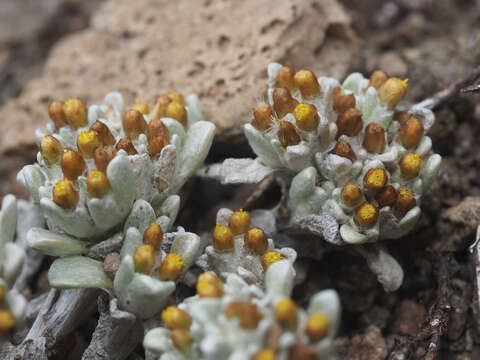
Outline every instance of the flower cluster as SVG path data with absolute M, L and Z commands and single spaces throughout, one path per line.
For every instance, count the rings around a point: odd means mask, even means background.
M 274 262 L 285 259 L 292 263 L 295 261 L 297 255 L 294 249 L 288 248 L 276 249 L 273 240 L 268 238 L 264 231 L 258 227 L 251 227 L 251 218 L 249 213 L 241 209 L 234 212 L 228 209 L 220 209 L 217 215 L 217 223 L 212 235 L 212 244 L 205 249 L 205 253 L 198 259 L 197 264 L 205 271 L 212 270 L 219 274 L 225 279 L 229 274 L 234 273 L 241 277 L 247 282 L 259 285 L 263 283 L 264 275 L 265 270 Z
M 265 275 L 265 291 L 255 285 L 249 285 L 236 274 L 229 274 L 224 284 L 214 273 L 206 272 L 199 276 L 197 284 L 197 295 L 186 299 L 180 305 L 168 307 L 162 314 L 162 320 L 165 327 L 154 328 L 147 333 L 144 340 L 144 347 L 162 360 L 228 360 L 242 359 L 259 360 L 286 359 L 330 359 L 332 348 L 332 342 L 338 328 L 340 319 L 340 306 L 338 296 L 334 290 L 324 290 L 314 295 L 311 299 L 307 310 L 300 308 L 291 298 L 294 274 L 291 262 L 283 260 L 270 265 Z

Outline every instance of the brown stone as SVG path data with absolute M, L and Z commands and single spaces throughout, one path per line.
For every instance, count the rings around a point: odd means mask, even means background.
M 386 358 L 387 354 L 387 347 L 384 339 L 380 331 L 377 327 L 372 325 L 368 327 L 364 333 L 356 335 L 352 338 L 352 342 L 345 360 L 382 360 Z
M 420 304 L 414 301 L 410 300 L 403 300 L 398 308 L 396 312 L 395 321 L 392 332 L 399 333 L 405 335 L 415 335 L 420 328 L 425 317 L 425 308 Z

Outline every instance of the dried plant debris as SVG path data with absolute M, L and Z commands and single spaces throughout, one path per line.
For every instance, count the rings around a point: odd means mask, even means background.
M 340 320 L 340 304 L 338 296 L 334 290 L 326 290 L 319 292 L 312 297 L 307 310 L 300 308 L 291 298 L 294 273 L 290 261 L 282 260 L 271 265 L 265 273 L 265 291 L 255 285 L 249 285 L 236 274 L 229 274 L 225 282 L 209 271 L 200 275 L 197 284 L 197 295 L 186 299 L 180 305 L 168 307 L 162 314 L 163 327 L 154 328 L 145 334 L 144 347 L 153 354 L 152 358 L 166 360 L 207 359 L 211 360 L 242 359 L 258 360 L 277 359 L 331 359 L 333 355 L 333 339 L 338 329 Z

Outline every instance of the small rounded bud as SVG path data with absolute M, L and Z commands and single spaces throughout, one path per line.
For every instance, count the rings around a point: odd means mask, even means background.
M 187 112 L 184 106 L 177 102 L 173 101 L 171 102 L 170 102 L 166 110 L 166 117 L 169 117 L 174 119 L 181 123 L 186 129 L 187 125 L 188 125 Z
M 266 235 L 262 229 L 256 227 L 248 230 L 244 237 L 244 245 L 247 250 L 257 255 L 264 255 L 268 248 L 268 240 Z
M 394 120 L 398 122 L 402 127 L 412 115 L 407 111 L 396 111 L 394 114 Z
M 147 138 L 149 142 L 154 141 L 157 137 L 161 136 L 165 137 L 169 140 L 169 133 L 168 129 L 160 119 L 153 119 L 149 122 L 147 130 Z
M 373 153 L 381 153 L 385 146 L 385 132 L 382 126 L 378 123 L 372 122 L 367 125 L 365 129 L 365 133 L 364 137 L 363 146 L 368 152 Z
M 263 316 L 259 311 L 256 305 L 249 302 L 243 301 L 236 301 L 228 304 L 225 310 L 225 316 L 229 319 L 236 318 L 240 321 L 240 326 L 244 329 L 250 330 L 255 329 L 258 325 Z
M 374 168 L 376 169 L 372 169 L 368 170 L 364 177 L 363 181 L 364 185 L 365 188 L 372 191 L 378 191 L 385 187 L 388 181 L 388 176 L 385 170 L 381 168 Z
M 351 94 L 345 95 L 343 89 L 340 87 L 336 87 L 333 91 L 333 109 L 339 113 L 343 113 L 347 110 L 351 108 L 355 108 L 356 102 L 354 94 Z
M 360 109 L 356 108 L 350 108 L 344 112 L 340 114 L 337 120 L 337 126 L 338 130 L 337 135 L 337 139 L 341 135 L 346 135 L 350 137 L 355 136 L 360 133 L 363 127 L 362 113 Z
M 269 129 L 273 125 L 272 116 L 272 111 L 271 106 L 265 103 L 261 103 L 256 107 L 252 108 L 254 118 L 252 122 L 252 126 L 254 126 L 257 130 L 262 131 Z
M 269 349 L 263 349 L 255 354 L 251 360 L 275 360 L 276 358 L 275 353 L 273 350 Z
M 79 200 L 79 196 L 78 192 L 74 189 L 73 185 L 67 178 L 62 180 L 58 181 L 55 185 L 53 189 L 53 202 L 62 208 L 66 210 L 71 210 L 75 208 Z
M 170 91 L 167 95 L 169 99 L 173 102 L 177 102 L 179 104 L 183 106 L 186 106 L 186 103 L 184 98 L 182 94 L 176 91 Z
M 5 298 L 6 291 L 5 286 L 0 284 L 0 302 L 3 302 Z
M 275 315 L 277 322 L 281 324 L 282 326 L 287 327 L 291 329 L 296 329 L 298 322 L 298 308 L 294 301 L 289 298 L 287 298 L 277 302 L 274 309 Z
M 64 103 L 61 101 L 54 101 L 49 105 L 48 109 L 48 113 L 50 118 L 54 124 L 57 130 L 58 129 L 68 124 L 67 123 L 66 118 L 64 110 Z
M 320 119 L 317 110 L 315 106 L 310 104 L 300 104 L 295 107 L 294 112 L 294 116 L 296 120 L 296 124 L 301 130 L 306 131 L 313 131 L 318 127 Z
M 233 233 L 230 227 L 218 224 L 217 224 L 214 230 L 212 235 L 213 239 L 213 245 L 216 250 L 222 252 L 232 252 L 234 249 L 234 244 Z
M 273 97 L 273 108 L 278 118 L 283 118 L 287 114 L 293 112 L 298 103 L 298 101 L 293 98 L 290 93 L 288 89 L 279 87 L 274 89 L 272 97 Z
M 353 163 L 356 159 L 356 156 L 353 150 L 348 142 L 341 140 L 343 141 L 338 141 L 333 149 L 332 148 L 331 154 L 334 154 L 348 159 L 352 161 Z
M 285 258 L 278 252 L 276 251 L 268 251 L 264 256 L 262 260 L 262 265 L 265 271 L 268 267 L 274 263 L 283 259 Z
M 168 145 L 170 143 L 168 133 L 166 134 L 160 135 L 156 137 L 156 138 L 149 142 L 147 149 L 149 155 L 152 157 L 160 153 L 164 147 Z
M 364 202 L 356 211 L 354 217 L 355 222 L 359 227 L 364 228 L 370 228 L 375 225 L 378 219 L 379 212 L 376 206 L 370 203 Z
M 175 306 L 169 306 L 161 313 L 162 320 L 166 327 L 171 330 L 187 330 L 191 327 L 192 319 L 190 315 L 186 312 Z
M 330 325 L 330 321 L 323 315 L 319 313 L 316 313 L 309 316 L 307 322 L 305 331 L 307 335 L 312 342 L 317 342 L 323 339 L 327 335 Z
M 123 120 L 123 128 L 125 133 L 128 138 L 132 139 L 136 139 L 141 134 L 146 132 L 147 128 L 147 124 L 142 113 L 137 110 L 130 110 L 125 113 Z
M 218 276 L 211 272 L 206 272 L 201 274 L 198 278 L 197 285 L 197 294 L 201 297 L 218 298 L 223 296 L 223 283 Z
M 184 263 L 180 254 L 174 253 L 169 253 L 165 258 L 160 266 L 157 270 L 157 274 L 160 280 L 165 281 L 171 280 L 175 280 L 182 272 L 184 268 Z
M 86 126 L 88 122 L 87 119 L 87 110 L 85 105 L 78 97 L 73 99 L 69 99 L 65 102 L 63 107 L 66 121 L 73 129 L 78 129 L 78 128 Z
M 163 239 L 163 231 L 161 227 L 157 224 L 156 223 L 152 223 L 145 231 L 143 235 L 143 243 L 152 246 L 155 250 L 159 250 L 161 246 Z
M 310 98 L 315 96 L 320 95 L 320 86 L 317 79 L 316 75 L 312 71 L 308 70 L 300 70 L 295 74 L 294 78 L 296 86 L 300 91 L 304 98 Z
M 402 177 L 407 179 L 411 179 L 417 177 L 421 169 L 422 165 L 422 160 L 420 156 L 414 153 L 406 153 L 400 161 L 400 169 Z
M 380 207 L 391 206 L 395 203 L 397 196 L 397 192 L 396 190 L 393 186 L 389 185 L 379 191 L 375 198 L 377 201 Z
M 10 311 L 4 309 L 0 309 L 0 336 L 6 336 L 13 328 L 15 324 L 15 320 Z
M 81 155 L 75 151 L 68 148 L 62 155 L 61 164 L 62 170 L 65 177 L 70 180 L 75 181 L 80 175 L 84 174 L 87 168 L 85 161 Z
M 136 271 L 142 273 L 147 274 L 151 271 L 155 264 L 156 260 L 155 251 L 153 247 L 149 245 L 142 245 L 137 248 L 133 257 Z
M 402 80 L 398 78 L 390 78 L 384 83 L 378 91 L 378 96 L 381 101 L 385 104 L 391 108 L 394 108 L 402 99 L 405 95 L 407 90 L 408 84 L 408 79 Z
M 115 143 L 115 139 L 107 125 L 106 125 L 102 122 L 98 120 L 96 122 L 91 125 L 90 130 L 96 132 L 100 140 L 103 144 L 104 145 L 114 145 Z
M 96 149 L 103 145 L 96 131 L 82 131 L 77 138 L 77 145 L 78 149 L 82 155 L 86 158 L 92 158 Z
M 277 132 L 277 136 L 282 146 L 285 148 L 289 146 L 297 145 L 302 140 L 295 129 L 295 126 L 291 122 L 287 121 L 280 120 L 278 123 L 279 127 Z
M 341 197 L 344 204 L 349 207 L 355 207 L 360 204 L 363 198 L 361 190 L 358 186 L 350 182 L 348 182 L 343 188 L 341 193 Z
M 106 173 L 107 168 L 110 161 L 114 158 L 116 154 L 116 150 L 111 146 L 105 146 L 103 147 L 99 147 L 95 149 L 94 156 L 94 161 L 96 166 L 98 170 L 104 173 Z
M 408 149 L 416 147 L 420 141 L 424 133 L 424 128 L 422 123 L 416 116 L 411 116 L 401 127 L 399 131 L 399 137 L 401 142 L 404 147 Z
M 243 209 L 242 209 L 235 211 L 232 215 L 229 220 L 229 226 L 234 236 L 246 233 L 250 227 L 251 219 L 250 215 L 247 211 L 243 211 Z
M 192 338 L 189 332 L 190 331 L 179 329 L 173 329 L 171 333 L 171 339 L 174 345 L 177 349 L 181 351 L 184 350 L 189 347 L 192 341 Z
M 398 191 L 398 195 L 395 202 L 394 207 L 395 210 L 400 213 L 403 214 L 407 213 L 408 211 L 416 206 L 416 200 L 412 192 L 409 188 L 400 188 Z
M 303 344 L 299 344 L 292 347 L 289 353 L 289 360 L 315 360 L 316 358 L 316 353 L 314 349 L 311 346 Z
M 134 155 L 138 154 L 138 153 L 130 139 L 126 138 L 121 138 L 116 145 L 116 151 L 123 150 L 129 155 Z
M 292 67 L 288 66 L 283 66 L 278 70 L 277 75 L 276 82 L 276 86 L 283 88 L 285 88 L 291 91 L 295 89 L 296 87 L 295 80 L 294 75 L 295 77 L 295 71 Z
M 154 107 L 151 114 L 150 113 L 151 119 L 159 119 L 166 116 L 167 107 L 172 100 L 167 96 L 169 95 L 161 95 L 156 99 Z
M 137 99 L 134 105 L 133 105 L 131 109 L 134 110 L 136 110 L 140 112 L 144 115 L 148 115 L 149 113 L 149 107 L 148 103 L 140 103 Z
M 380 70 L 376 70 L 371 74 L 370 79 L 368 86 L 368 87 L 372 86 L 377 90 L 388 80 L 389 76 L 384 72 Z
M 223 289 L 223 282 L 215 273 L 211 272 L 205 272 L 201 274 L 200 274 L 198 278 L 198 282 L 206 282 L 211 284 L 219 288 Z
M 110 190 L 110 185 L 109 181 L 107 177 L 103 172 L 94 170 L 89 175 L 87 179 L 87 191 L 90 197 L 95 198 L 100 198 L 104 197 L 106 193 Z
M 52 166 L 50 165 L 56 164 L 60 161 L 62 154 L 62 146 L 56 138 L 51 135 L 47 135 L 42 138 L 40 145 L 40 151 L 42 155 L 44 161 L 47 166 Z

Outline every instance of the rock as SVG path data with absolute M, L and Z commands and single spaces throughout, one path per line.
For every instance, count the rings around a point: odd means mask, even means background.
M 44 75 L 26 84 L 19 98 L 9 101 L 0 110 L 0 153 L 23 144 L 32 144 L 35 129 L 47 122 L 47 105 L 52 99 L 78 96 L 90 104 L 100 102 L 108 91 L 120 90 L 130 104 L 136 99 L 152 102 L 160 93 L 171 89 L 199 94 L 205 117 L 219 125 L 219 130 L 250 120 L 249 109 L 261 97 L 266 86 L 266 67 L 269 62 L 278 61 L 297 67 L 310 68 L 319 74 L 343 78 L 356 59 L 357 43 L 349 24 L 349 18 L 337 0 L 319 0 L 306 2 L 298 0 L 279 0 L 274 3 L 251 0 L 230 2 L 216 1 L 205 1 L 109 0 L 93 18 L 89 29 L 64 37 L 53 50 L 45 66 Z
M 113 280 L 118 269 L 121 261 L 120 254 L 116 252 L 112 252 L 114 253 L 110 253 L 105 257 L 104 262 L 104 272 L 106 273 L 109 278 Z
M 425 308 L 420 304 L 414 301 L 410 300 L 403 300 L 398 308 L 396 312 L 395 320 L 392 331 L 395 333 L 399 333 L 405 335 L 414 335 L 418 332 L 425 317 Z
M 378 69 L 381 69 L 386 72 L 391 76 L 401 77 L 405 77 L 407 73 L 408 69 L 407 65 L 398 53 L 393 51 L 389 51 L 381 55 L 379 59 L 378 65 Z
M 375 305 L 366 311 L 361 315 L 360 320 L 363 325 L 374 325 L 382 330 L 386 327 L 391 314 L 389 310 L 385 308 L 380 306 Z
M 385 341 L 380 331 L 377 327 L 372 325 L 373 326 L 369 326 L 363 334 L 356 335 L 352 338 L 352 342 L 345 360 L 382 360 L 386 358 L 387 354 L 387 349 Z
M 450 302 L 453 310 L 449 313 L 449 317 L 447 337 L 451 340 L 455 340 L 460 338 L 464 331 L 469 313 L 469 309 L 471 304 L 472 294 L 472 285 L 461 279 L 452 279 L 452 294 L 450 297 Z

